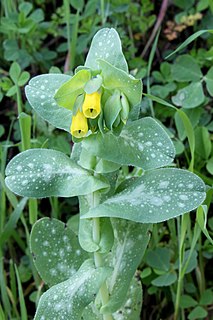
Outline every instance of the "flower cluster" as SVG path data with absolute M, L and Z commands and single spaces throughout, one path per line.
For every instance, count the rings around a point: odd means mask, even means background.
M 98 117 L 101 111 L 101 93 L 99 92 L 95 92 L 91 94 L 85 94 L 85 96 L 82 107 L 82 110 L 79 108 L 76 113 L 72 118 L 72 123 L 70 129 L 71 134 L 75 137 L 80 138 L 85 137 L 89 129 L 88 123 L 88 119 L 94 119 Z
M 82 105 L 76 111 L 72 118 L 72 123 L 70 129 L 72 136 L 79 138 L 85 137 L 88 133 L 89 129 L 94 132 L 98 129 L 98 119 L 101 114 L 102 116 L 103 127 L 105 131 L 111 130 L 112 131 L 116 130 L 116 128 L 120 128 L 126 123 L 130 109 L 128 100 L 125 95 L 117 89 L 111 93 L 105 92 L 103 93 L 104 89 L 102 88 L 101 90 L 91 93 L 92 94 L 85 93 L 84 99 Z M 92 119 L 96 119 L 96 121 L 91 121 Z
M 62 84 L 56 92 L 54 98 L 57 104 L 72 111 L 72 122 L 70 127 L 70 131 L 74 139 L 81 139 L 92 133 L 100 132 L 104 134 L 110 131 L 114 134 L 119 135 L 123 127 L 126 123 L 130 112 L 132 108 L 140 103 L 142 94 L 142 83 L 140 79 L 136 79 L 129 73 L 127 63 L 122 52 L 119 36 L 114 29 L 103 29 L 97 33 L 93 40 L 84 65 L 77 67 L 73 76 Z M 109 49 L 109 43 L 114 48 L 112 53 Z M 105 39 L 107 45 L 104 44 L 103 39 Z

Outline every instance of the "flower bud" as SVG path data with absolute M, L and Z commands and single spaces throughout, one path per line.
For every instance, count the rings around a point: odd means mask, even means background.
M 95 92 L 91 94 L 85 94 L 85 98 L 83 103 L 82 110 L 85 117 L 88 118 L 94 119 L 100 114 L 101 110 L 101 95 L 99 92 Z
M 88 125 L 87 120 L 83 113 L 82 112 L 78 110 L 75 116 L 74 114 L 72 118 L 71 128 L 70 126 L 70 131 L 73 136 L 77 138 L 81 138 L 85 136 L 87 136 L 86 135 L 88 131 Z
M 126 124 L 128 118 L 130 107 L 129 108 L 129 103 L 126 97 L 122 92 L 120 96 L 120 97 L 122 108 L 120 114 L 121 119 L 124 124 Z
M 120 99 L 120 92 L 119 90 L 115 90 L 113 94 L 108 98 L 104 106 L 104 118 L 106 126 L 108 129 L 112 130 L 112 128 L 117 119 L 122 108 L 121 102 Z M 119 116 L 119 120 L 120 122 L 120 118 Z

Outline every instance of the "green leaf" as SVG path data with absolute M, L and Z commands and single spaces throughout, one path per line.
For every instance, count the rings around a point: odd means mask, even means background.
M 149 267 L 147 267 L 144 269 L 143 270 L 140 275 L 141 277 L 141 279 L 143 279 L 151 275 L 152 271 L 153 270 Z
M 176 53 L 183 49 L 187 46 L 197 38 L 207 32 L 212 33 L 213 33 L 213 30 L 201 30 L 194 33 L 194 34 L 190 36 L 175 50 L 167 56 L 166 57 L 165 59 L 167 59 Z
M 210 235 L 206 227 L 207 220 L 207 216 L 208 210 L 206 205 L 202 205 L 198 207 L 196 215 L 196 219 L 202 231 L 205 235 L 206 237 L 210 242 L 213 246 L 213 240 Z
M 118 34 L 116 30 L 112 28 L 111 29 L 107 28 L 103 28 L 97 32 L 92 41 L 91 46 L 86 59 L 85 66 L 90 68 L 94 70 L 101 69 L 99 64 L 98 59 L 102 59 L 108 62 L 112 65 L 128 73 L 128 66 L 122 51 L 121 42 Z
M 147 264 L 153 268 L 155 268 L 159 270 L 168 271 L 170 267 L 170 263 L 171 253 L 169 249 L 167 248 L 157 248 L 153 250 L 149 250 L 146 254 L 145 259 Z
M 98 75 L 94 77 L 89 80 L 84 87 L 84 91 L 88 94 L 92 94 L 94 92 L 98 91 L 102 84 L 102 77 L 99 75 Z
M 202 307 L 200 306 L 195 307 L 190 313 L 189 312 L 188 319 L 191 320 L 202 319 L 206 317 L 208 314 L 206 310 Z
M 133 182 L 129 184 L 126 189 L 116 194 L 99 205 L 86 213 L 82 218 L 101 217 L 114 217 L 131 220 L 142 223 L 155 223 L 167 220 L 176 217 L 192 210 L 199 206 L 205 198 L 205 186 L 203 182 L 199 177 L 188 171 L 179 169 L 165 168 L 166 169 L 161 169 L 145 172 L 143 176 L 139 178 L 135 178 Z
M 25 206 L 27 202 L 27 198 L 23 198 L 17 205 L 15 209 L 11 214 L 8 221 L 5 225 L 0 235 L 0 245 L 2 246 L 3 243 L 8 240 L 12 232 L 15 228 L 18 220 L 23 212 Z
M 179 82 L 183 82 L 192 81 L 194 82 L 199 81 L 202 76 L 202 73 L 200 68 L 195 59 L 193 58 L 189 55 L 183 55 L 178 57 L 173 65 L 172 64 L 171 70 L 173 79 Z
M 183 141 L 186 137 L 187 136 L 186 131 L 188 131 L 189 130 L 185 129 L 184 121 L 183 120 L 187 118 L 189 119 L 185 121 L 189 122 L 188 123 L 186 127 L 187 129 L 190 122 L 191 122 L 192 131 L 193 133 L 193 128 L 195 128 L 198 124 L 199 123 L 202 111 L 202 108 L 197 107 L 199 108 L 187 109 L 178 109 L 178 110 L 175 114 L 175 121 L 178 133 L 178 135 L 181 141 Z M 182 115 L 179 114 L 182 113 Z
M 121 309 L 114 313 L 113 312 L 113 316 L 114 320 L 141 320 L 140 316 L 142 304 L 142 287 L 140 281 L 139 281 L 134 277 L 130 285 L 125 302 Z
M 174 91 L 176 88 L 176 87 L 175 83 L 167 83 L 169 84 L 159 85 L 153 85 L 151 88 L 151 93 L 154 95 L 156 95 L 164 99 L 168 96 L 170 92 Z
M 51 286 L 68 279 L 75 274 L 83 262 L 88 258 L 88 254 L 82 250 L 75 233 L 63 223 L 59 220 L 46 218 L 42 218 L 35 223 L 32 230 L 30 238 L 30 249 L 33 257 L 35 265 L 43 281 Z
M 11 97 L 16 94 L 17 94 L 17 89 L 16 85 L 14 85 L 7 91 L 6 95 L 7 97 Z
M 13 62 L 11 66 L 10 65 L 9 74 L 14 83 L 17 84 L 19 77 L 21 73 L 21 69 L 20 65 L 16 62 Z
M 108 184 L 98 178 L 94 177 L 87 171 L 83 169 L 63 153 L 57 151 L 44 149 L 31 149 L 19 154 L 10 161 L 6 169 L 6 184 L 10 190 L 19 195 L 38 198 L 53 196 L 71 197 L 74 196 L 87 194 L 103 188 L 108 187 Z
M 117 68 L 108 62 L 100 59 L 99 61 L 102 72 L 101 74 L 103 79 L 103 85 L 105 88 L 109 90 L 113 90 L 117 89 L 124 93 L 132 107 L 140 103 L 142 94 L 142 84 L 141 80 L 135 78 L 124 71 Z
M 91 77 L 91 75 L 90 71 L 86 70 L 79 70 L 73 77 L 63 84 L 60 87 L 57 91 L 54 97 L 55 101 L 61 106 L 70 110 L 72 110 L 74 106 L 76 100 L 78 96 L 84 93 L 84 87 Z
M 188 139 L 190 150 L 191 156 L 191 160 L 189 168 L 190 171 L 193 171 L 194 164 L 194 160 L 195 144 L 195 137 L 193 128 L 190 120 L 186 114 L 183 110 L 177 110 L 177 112 L 181 120 L 182 120 L 183 126 L 186 132 L 186 135 Z
M 82 320 L 102 320 L 103 318 L 103 317 L 100 313 L 95 303 L 91 302 L 93 303 L 91 303 L 85 308 L 82 316 Z
M 90 302 L 94 300 L 95 296 L 98 292 L 102 284 L 106 279 L 109 275 L 111 271 L 109 267 L 95 267 L 91 259 L 84 262 L 84 263 L 75 275 L 71 277 L 71 278 L 52 287 L 42 295 L 39 301 L 38 308 L 34 319 L 39 320 L 46 319 L 44 320 L 58 319 L 62 319 L 63 314 L 64 319 L 75 320 L 80 320 L 82 313 L 84 309 Z
M 5 129 L 3 125 L 0 125 L 0 137 L 2 137 L 4 135 L 5 131 Z
M 23 12 L 25 16 L 27 16 L 33 8 L 33 7 L 32 3 L 26 1 L 19 4 L 19 11 Z
M 140 318 L 141 309 L 142 301 L 142 287 L 140 281 L 138 281 L 135 276 L 132 280 L 130 287 L 127 293 L 126 300 L 121 308 L 114 313 L 113 314 L 113 319 L 116 320 L 139 320 Z M 90 305 L 86 307 L 84 312 L 83 315 L 83 320 L 102 320 L 103 316 L 99 313 L 99 311 L 94 303 L 91 303 Z
M 112 251 L 109 255 L 106 262 L 113 268 L 113 272 L 110 278 L 107 279 L 110 297 L 109 301 L 106 305 L 101 307 L 101 313 L 112 313 L 117 311 L 122 305 L 125 301 L 128 290 L 133 277 L 136 270 L 138 266 L 141 261 L 147 246 L 150 236 L 149 231 L 152 225 L 146 224 L 139 224 L 124 220 L 118 219 L 112 219 L 112 223 L 115 237 L 114 244 Z
M 186 309 L 184 308 L 188 308 L 196 306 L 198 304 L 196 300 L 194 300 L 191 296 L 187 295 L 181 295 L 180 300 L 180 307 Z
M 26 81 L 27 83 L 30 77 L 30 73 L 26 71 L 25 71 L 23 72 L 22 72 L 18 80 L 18 86 L 20 86 L 20 87 L 26 84 Z
M 189 85 L 178 91 L 176 95 L 172 97 L 172 101 L 176 106 L 180 106 L 187 109 L 195 108 L 196 107 L 203 103 L 205 98 L 203 91 L 203 88 L 201 82 L 194 82 Z
M 212 146 L 209 133 L 206 127 L 197 127 L 195 130 L 195 152 L 202 158 L 206 160 L 208 159 L 211 153 Z
M 206 82 L 206 86 L 209 94 L 212 96 L 213 96 L 213 67 L 211 67 L 208 72 L 204 78 Z
M 71 5 L 77 10 L 82 10 L 84 5 L 84 1 L 82 0 L 70 0 Z
M 80 215 L 78 214 L 74 214 L 76 215 L 72 215 L 67 222 L 68 223 L 66 223 L 69 228 L 78 236 L 79 226 Z
M 110 133 L 110 132 L 103 135 L 99 133 L 91 135 L 83 140 L 82 143 L 83 147 L 93 154 L 103 159 L 117 163 L 141 167 L 145 170 L 156 168 L 172 163 L 175 153 L 175 149 L 169 137 L 162 127 L 153 119 L 149 117 L 132 122 L 124 127 L 126 128 L 121 132 L 120 136 L 116 136 Z
M 206 168 L 211 175 L 213 175 L 213 155 L 208 161 L 206 165 Z
M 93 252 L 98 251 L 101 253 L 105 253 L 109 252 L 113 245 L 114 239 L 113 231 L 111 223 L 109 219 L 103 218 L 101 219 L 100 220 L 100 239 L 99 243 L 95 242 L 94 239 L 94 233 L 93 235 L 94 229 L 94 221 L 90 219 L 83 219 L 85 220 L 80 219 L 79 230 L 79 240 L 81 247 L 85 250 L 89 252 Z M 79 197 L 80 210 L 80 214 L 83 215 L 89 210 L 91 202 L 93 202 L 93 197 L 95 197 L 96 196 L 91 194 L 87 196 L 83 196 Z
M 169 286 L 176 282 L 177 278 L 177 274 L 174 272 L 170 272 L 172 273 L 167 273 L 159 276 L 153 280 L 152 280 L 151 284 L 158 287 Z
M 204 291 L 201 296 L 199 303 L 201 305 L 212 305 L 213 301 L 213 294 L 212 289 L 208 289 Z
M 32 78 L 29 83 L 25 88 L 26 95 L 29 102 L 33 109 L 44 119 L 56 127 L 70 132 L 70 128 L 72 113 L 71 111 L 64 108 L 59 107 L 56 102 L 54 98 L 55 93 L 63 83 L 67 82 L 71 77 L 67 75 L 57 74 L 45 74 Z

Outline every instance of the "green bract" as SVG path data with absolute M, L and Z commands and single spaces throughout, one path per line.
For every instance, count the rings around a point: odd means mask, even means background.
M 150 117 L 139 119 L 142 85 L 141 81 L 129 74 L 127 64 L 121 48 L 119 36 L 114 29 L 104 28 L 95 35 L 84 66 L 77 68 L 73 76 L 58 74 L 41 75 L 31 79 L 26 89 L 26 95 L 29 102 L 38 114 L 54 126 L 72 133 L 74 144 L 70 158 L 61 152 L 47 149 L 31 149 L 17 155 L 9 163 L 6 170 L 6 186 L 18 195 L 32 198 L 53 197 L 68 197 L 79 196 L 79 214 L 71 218 L 67 225 L 55 219 L 44 218 L 36 222 L 31 232 L 30 245 L 35 265 L 43 281 L 50 287 L 40 298 L 34 320 L 139 320 L 142 296 L 141 286 L 135 278 L 136 269 L 141 262 L 149 241 L 152 224 L 177 217 L 198 207 L 205 198 L 205 185 L 199 177 L 188 171 L 175 168 L 161 168 L 165 166 L 171 166 L 175 155 L 175 149 L 168 134 L 159 122 Z M 195 81 L 177 92 L 177 96 L 173 97 L 176 104 L 191 108 L 203 102 L 202 90 Z M 194 79 L 192 71 L 183 77 L 181 70 L 189 65 L 194 66 L 197 82 L 202 75 L 199 68 L 192 59 L 184 56 L 176 62 L 173 71 L 174 77 L 179 81 L 190 81 Z M 176 280 L 176 273 L 169 271 L 169 257 L 162 274 L 152 281 L 156 286 L 169 285 Z M 141 169 L 128 180 L 124 173 L 130 165 Z M 212 94 L 212 69 L 206 75 L 207 90 Z M 147 260 L 153 268 L 160 267 L 153 262 L 153 258 L 148 255 Z M 193 91 L 197 92 L 197 102 L 192 99 Z

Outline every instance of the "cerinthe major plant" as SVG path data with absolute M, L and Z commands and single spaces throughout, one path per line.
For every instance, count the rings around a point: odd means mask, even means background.
M 114 29 L 104 28 L 95 35 L 84 65 L 77 68 L 73 77 L 61 74 L 44 74 L 31 79 L 26 89 L 27 100 L 39 115 L 56 127 L 72 133 L 74 145 L 70 158 L 58 151 L 43 149 L 32 149 L 21 153 L 12 159 L 6 169 L 6 184 L 12 191 L 21 196 L 39 198 L 53 196 L 68 197 L 79 196 L 80 209 L 78 228 L 72 227 L 72 223 L 68 226 L 55 219 L 44 218 L 36 222 L 31 232 L 31 250 L 34 256 L 35 265 L 41 277 L 50 288 L 41 296 L 34 320 L 75 320 L 79 319 L 92 320 L 118 320 L 123 319 L 134 320 L 139 319 L 142 299 L 141 287 L 134 275 L 146 249 L 152 224 L 174 218 L 199 206 L 205 198 L 205 186 L 201 179 L 192 173 L 185 170 L 167 167 L 172 163 L 175 153 L 174 147 L 168 135 L 159 123 L 150 117 L 138 119 L 138 108 L 140 104 L 142 92 L 142 82 L 129 74 L 127 63 L 122 52 L 119 36 Z M 141 176 L 128 179 L 117 179 L 119 171 L 122 165 L 130 165 L 142 168 L 143 172 Z

